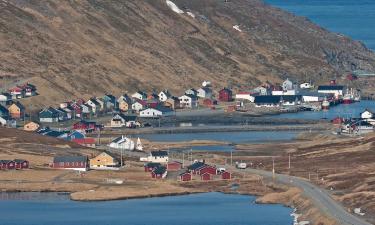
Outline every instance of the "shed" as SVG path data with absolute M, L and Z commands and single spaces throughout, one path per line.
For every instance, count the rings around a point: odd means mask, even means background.
M 15 162 L 12 160 L 0 160 L 0 169 L 4 170 L 11 169 L 15 169 Z
M 29 162 L 26 160 L 20 159 L 16 159 L 14 160 L 15 164 L 15 168 L 18 169 L 24 169 L 29 168 Z
M 162 166 L 155 168 L 151 173 L 152 178 L 158 179 L 162 179 L 166 177 L 167 175 L 167 171 L 166 167 Z
M 170 171 L 177 171 L 181 169 L 182 167 L 182 163 L 175 161 L 171 162 L 168 162 L 167 166 L 167 170 Z
M 201 180 L 208 181 L 208 180 L 212 180 L 212 175 L 208 173 L 203 173 L 205 174 L 201 174 Z
M 231 173 L 227 171 L 225 171 L 221 174 L 221 178 L 224 180 L 228 180 L 231 179 Z
M 185 172 L 179 175 L 179 180 L 182 181 L 191 181 L 192 179 L 192 174 L 189 172 Z

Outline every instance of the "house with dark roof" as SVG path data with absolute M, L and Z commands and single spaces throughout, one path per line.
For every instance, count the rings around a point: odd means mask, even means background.
M 148 162 L 150 163 L 146 163 L 144 166 L 145 173 L 146 172 L 151 172 L 158 167 L 162 166 L 161 165 L 160 163 Z
M 134 93 L 131 97 L 135 99 L 142 100 L 147 100 L 147 93 L 146 93 L 142 91 L 138 91 Z
M 167 168 L 163 166 L 160 166 L 156 168 L 151 172 L 151 177 L 157 179 L 164 179 L 167 175 Z
M 49 123 L 58 122 L 59 120 L 59 111 L 51 107 L 49 107 L 44 109 L 39 112 L 39 121 L 42 123 Z
M 123 127 L 133 128 L 136 127 L 137 121 L 137 116 L 135 115 L 127 115 L 120 113 L 116 113 L 112 118 L 110 122 L 110 126 L 114 128 L 118 128 Z
M 153 151 L 146 157 L 142 157 L 141 156 L 140 161 L 147 162 L 151 162 L 164 164 L 168 163 L 168 159 L 169 159 L 167 151 Z
M 344 88 L 344 86 L 340 85 L 321 85 L 323 86 L 318 86 L 318 93 L 332 94 L 334 95 L 336 99 L 342 96 L 343 96 Z
M 54 157 L 51 167 L 57 169 L 64 169 L 82 171 L 87 171 L 88 169 L 88 160 L 87 156 L 58 156 Z
M 154 118 L 170 116 L 174 115 L 174 111 L 173 110 L 169 108 L 164 106 L 159 105 L 154 108 L 148 108 L 140 111 L 140 117 L 147 118 Z
M 261 96 L 255 96 L 254 101 L 256 107 L 279 107 L 281 104 L 281 96 L 263 95 L 259 95 Z
M 17 164 L 13 161 L 15 160 L 0 160 L 0 169 L 3 170 L 10 170 L 15 169 L 15 164 Z

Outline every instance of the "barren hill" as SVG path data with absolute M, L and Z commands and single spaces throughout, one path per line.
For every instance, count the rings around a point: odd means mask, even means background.
M 172 1 L 185 13 L 179 14 L 171 9 L 164 0 L 0 0 L 0 88 L 6 88 L 18 82 L 29 81 L 37 85 L 41 95 L 33 99 L 33 105 L 53 104 L 55 100 L 65 100 L 74 97 L 87 97 L 108 92 L 117 94 L 142 88 L 147 90 L 167 88 L 179 93 L 179 89 L 201 84 L 203 80 L 211 80 L 216 87 L 229 86 L 236 88 L 252 87 L 265 81 L 279 81 L 287 77 L 301 81 L 306 80 L 324 81 L 337 75 L 342 75 L 353 69 L 364 69 L 373 70 L 375 66 L 375 55 L 362 44 L 341 35 L 328 32 L 305 19 L 268 6 L 257 0 L 176 0 Z

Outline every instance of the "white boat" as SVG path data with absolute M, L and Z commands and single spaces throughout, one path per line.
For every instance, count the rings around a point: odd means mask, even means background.
M 136 145 L 136 150 L 141 151 L 143 151 L 143 148 L 140 138 L 138 137 Z

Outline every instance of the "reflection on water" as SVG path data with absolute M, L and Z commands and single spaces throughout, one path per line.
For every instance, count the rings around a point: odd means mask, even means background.
M 78 202 L 70 201 L 67 196 L 47 193 L 15 193 L 17 194 L 0 195 L 6 197 L 0 201 L 1 225 L 48 225 L 53 224 L 76 225 L 108 225 L 119 224 L 142 225 L 238 225 L 290 225 L 293 219 L 290 217 L 291 209 L 280 205 L 270 205 L 254 204 L 255 197 L 250 196 L 215 193 L 210 193 L 168 197 L 112 201 L 104 202 Z

